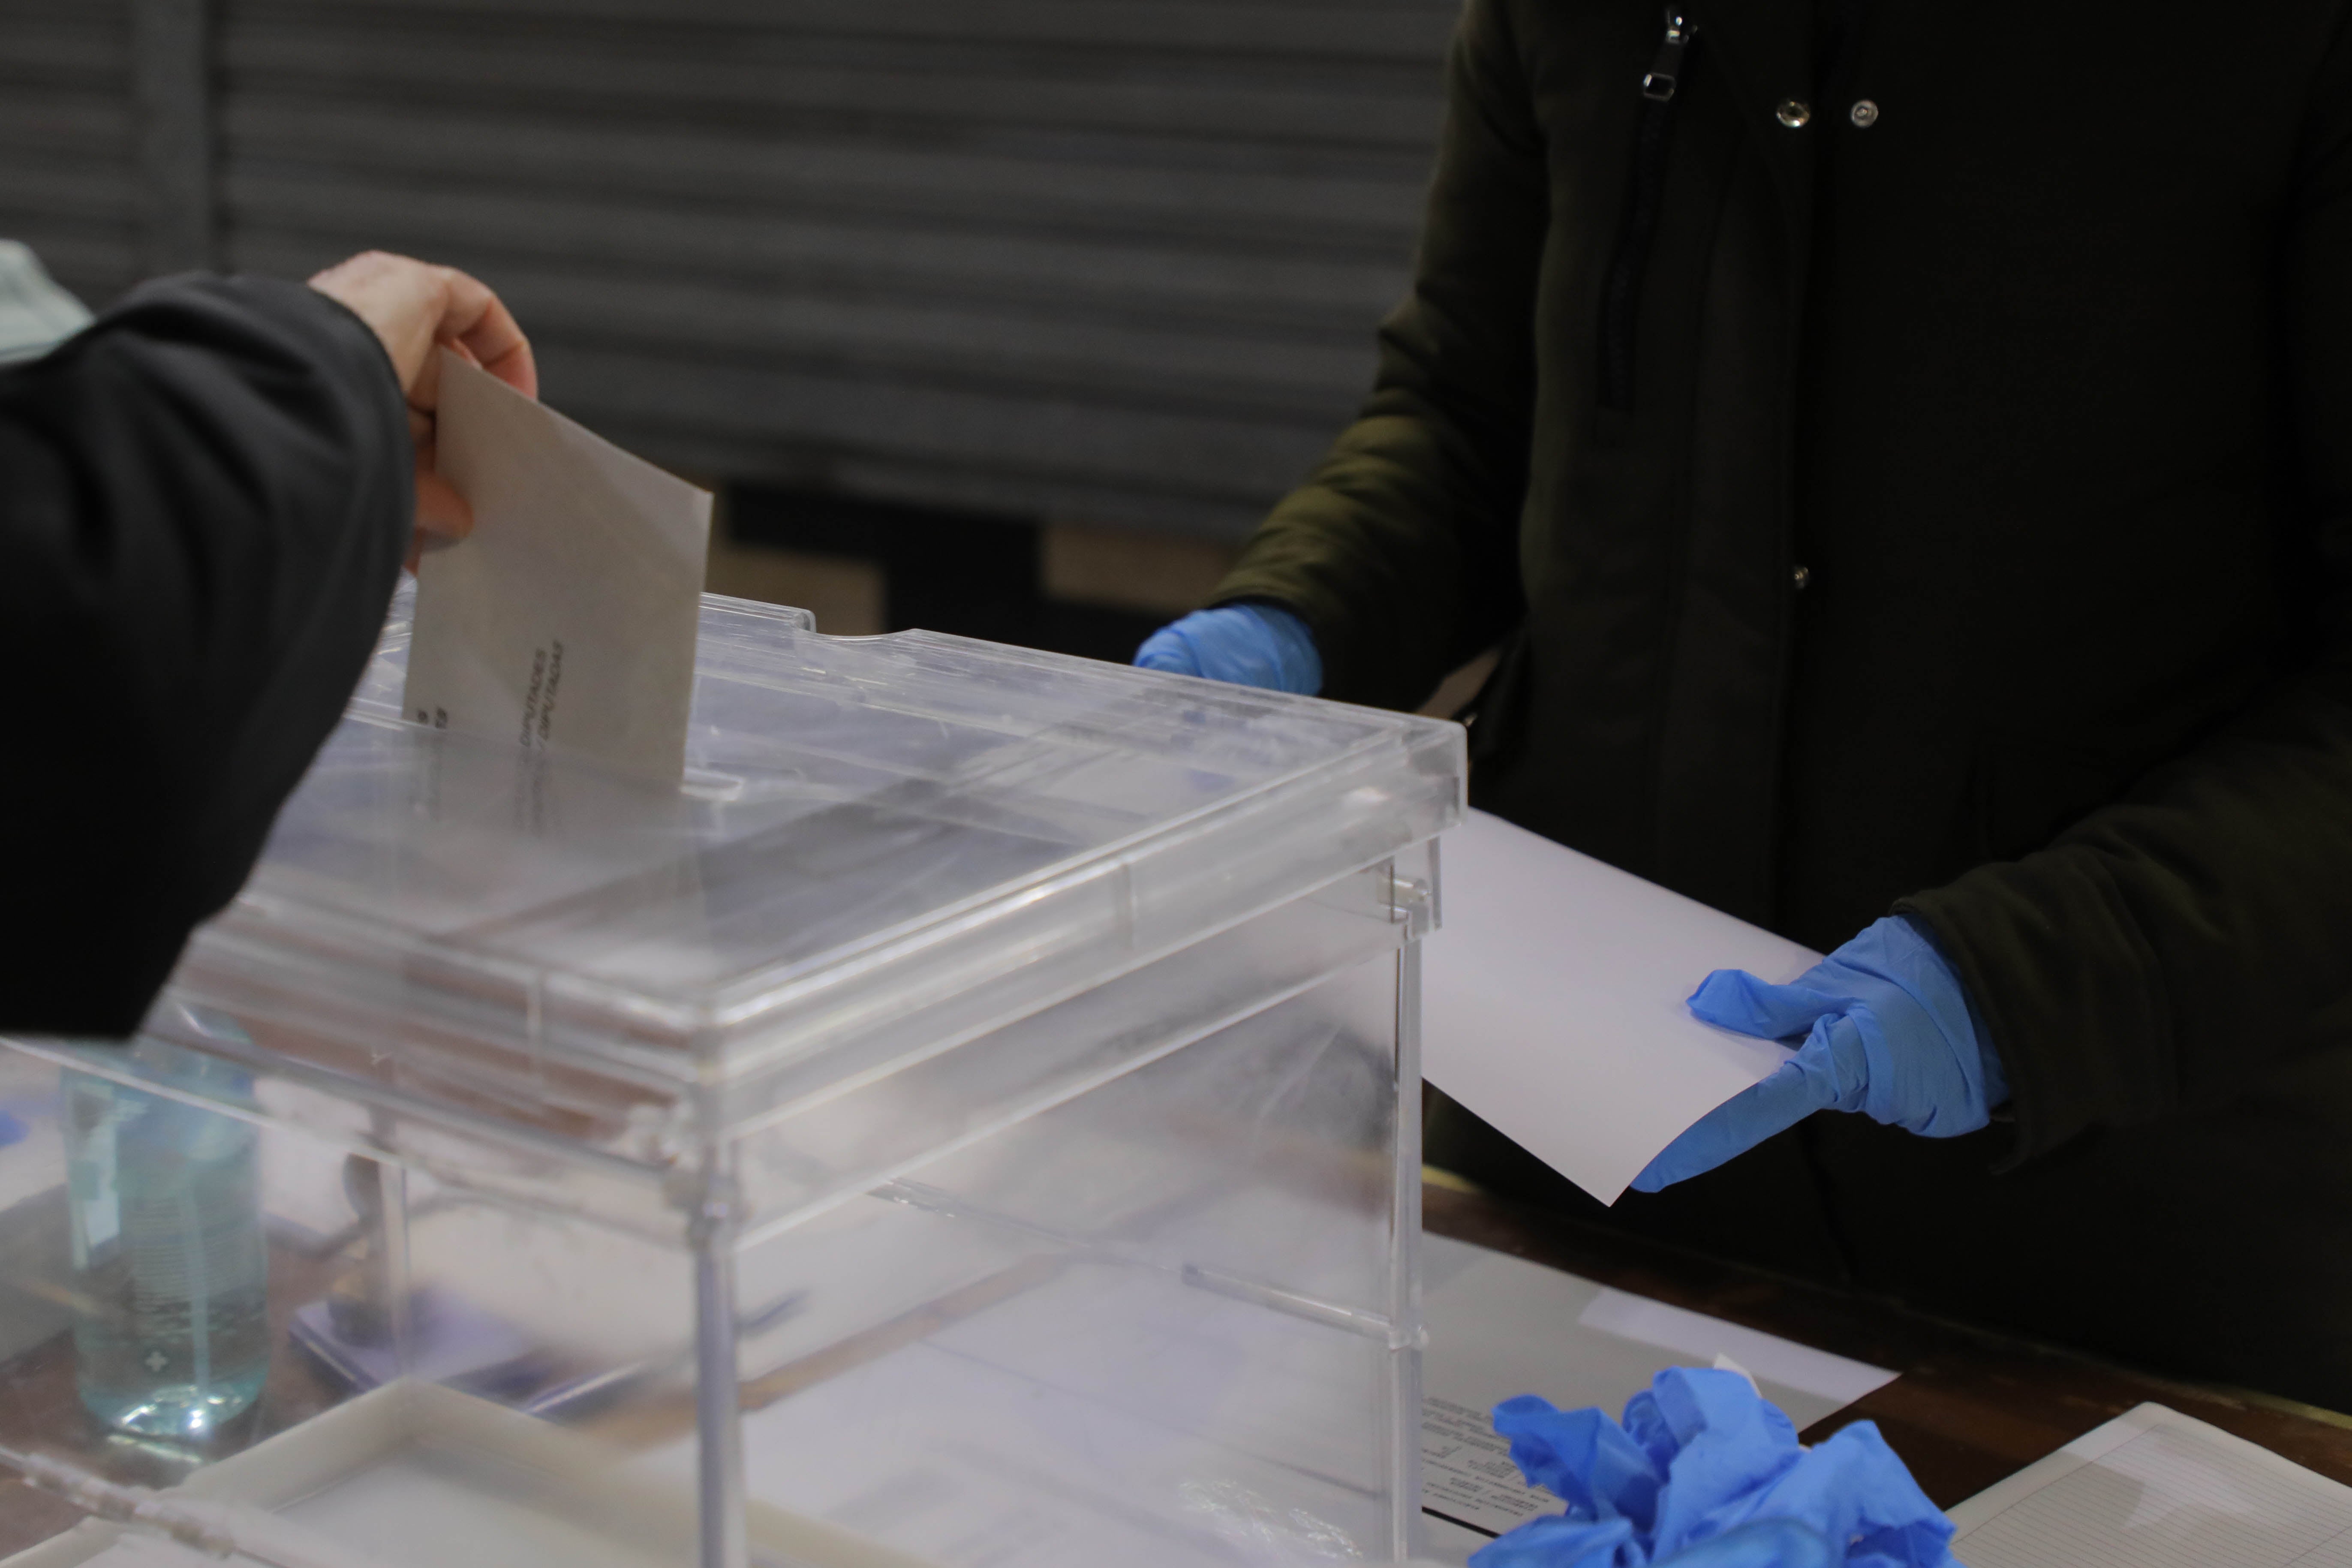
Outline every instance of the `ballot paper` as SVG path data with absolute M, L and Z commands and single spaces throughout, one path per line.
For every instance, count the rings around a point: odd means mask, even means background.
M 1706 1111 L 1768 1076 L 1790 1055 L 1787 1047 L 1704 1025 L 1689 1014 L 1685 1000 L 1711 970 L 1739 967 L 1784 984 L 1820 961 L 1813 952 L 1476 810 L 1442 840 L 1443 927 L 1423 944 L 1423 1067 L 1425 1079 L 1603 1203 L 1613 1203 L 1652 1158 Z
M 2352 1568 L 2352 1489 L 2312 1472 L 2259 1446 L 2157 1404 L 2145 1403 L 1951 1510 L 1955 1554 L 1976 1568 Z
M 472 505 L 476 528 L 466 542 L 425 554 L 419 569 L 404 706 L 415 721 L 478 735 L 511 738 L 526 752 L 577 756 L 623 773 L 668 782 L 682 777 L 711 496 L 621 450 L 444 350 L 437 416 L 437 468 Z
M 1564 1410 L 1596 1405 L 1613 1415 L 1661 1370 L 1675 1365 L 1727 1366 L 1740 1370 L 1801 1429 L 1894 1380 L 1896 1373 L 1590 1281 L 1575 1275 L 1439 1236 L 1423 1237 L 1423 1314 L 1428 1342 L 1423 1356 L 1423 1500 L 1433 1558 L 1456 1563 L 1487 1540 L 1539 1515 L 1561 1511 L 1562 1500 L 1526 1484 L 1490 1420 L 1493 1405 L 1520 1394 L 1538 1394 Z

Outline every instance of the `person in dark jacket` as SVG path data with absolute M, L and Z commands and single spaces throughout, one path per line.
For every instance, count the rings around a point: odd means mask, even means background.
M 264 279 L 189 276 L 147 284 L 53 351 L 0 371 L 0 672 L 10 689 L 0 753 L 1 1030 L 119 1037 L 136 1027 L 194 925 L 230 900 L 248 872 L 274 817 L 336 721 L 372 650 L 402 563 L 430 535 L 461 536 L 471 525 L 462 500 L 431 470 L 436 342 L 448 343 L 526 392 L 536 392 L 530 349 L 510 316 L 487 288 L 453 269 L 371 252 L 299 285 Z
M 1384 325 L 1374 395 L 1312 479 L 1271 514 L 1204 615 L 1171 628 L 1151 660 L 1409 708 L 1481 648 L 1502 649 L 1472 729 L 1474 801 L 1556 839 L 1827 952 L 1895 917 L 1954 977 L 2009 1121 L 1936 1140 L 1857 1116 L 1814 1116 L 1705 1174 L 1620 1202 L 1612 1223 L 2168 1369 L 2352 1409 L 2352 6 L 2344 0 L 2250 0 L 2221 14 L 2162 0 L 2125 16 L 2013 0 L 1968 7 L 1735 0 L 1666 13 L 1637 0 L 1469 0 L 1451 60 L 1451 104 L 1412 293 Z M 1576 1207 L 1583 1201 L 1453 1108 L 1431 1123 L 1431 1156 L 1495 1184 Z

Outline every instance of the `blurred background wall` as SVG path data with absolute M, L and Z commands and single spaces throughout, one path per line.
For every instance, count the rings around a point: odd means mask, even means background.
M 726 534 L 714 547 L 714 585 L 806 605 L 839 633 L 918 624 L 1112 658 L 1206 591 L 1257 517 L 1311 465 L 1369 387 L 1375 323 L 1402 291 L 1438 121 L 1450 0 L 0 0 L 0 233 L 32 244 L 61 281 L 98 307 L 141 277 L 197 265 L 301 276 L 355 249 L 380 246 L 466 267 L 501 290 L 537 342 L 547 401 L 621 443 L 722 490 Z

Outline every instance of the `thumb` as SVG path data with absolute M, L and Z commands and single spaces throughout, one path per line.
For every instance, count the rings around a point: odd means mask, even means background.
M 1171 625 L 1154 633 L 1141 645 L 1132 661 L 1135 667 L 1198 677 L 1204 674 L 1197 654 L 1189 637 Z
M 466 498 L 425 462 L 421 462 L 415 473 L 415 512 L 409 551 L 404 564 L 413 573 L 418 569 L 423 554 L 457 542 L 471 534 L 474 524 L 473 512 Z

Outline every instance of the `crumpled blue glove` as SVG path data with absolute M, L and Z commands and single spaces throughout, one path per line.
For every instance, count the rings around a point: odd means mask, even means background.
M 1244 603 L 1195 612 L 1158 631 L 1142 644 L 1132 663 L 1138 667 L 1304 695 L 1314 695 L 1323 683 L 1321 659 L 1306 623 L 1288 610 L 1274 605 Z
M 1737 1371 L 1669 1367 L 1627 1403 L 1621 1424 L 1594 1407 L 1563 1413 L 1536 1395 L 1509 1400 L 1495 1408 L 1495 1429 L 1511 1439 L 1511 1457 L 1527 1479 L 1566 1500 L 1565 1512 L 1529 1521 L 1474 1553 L 1469 1568 L 1958 1568 L 1948 1547 L 1954 1528 L 1924 1493 L 1871 1422 L 1855 1422 L 1810 1451 L 1800 1445 L 1792 1423 Z
M 1709 974 L 1687 1005 L 1705 1022 L 1759 1037 L 1804 1041 L 1795 1056 L 1769 1077 L 1708 1112 L 1660 1152 L 1630 1184 L 1650 1193 L 1717 1166 L 1822 1108 L 1858 1112 L 1925 1136 L 1951 1137 L 1979 1130 L 2010 1094 L 2002 1066 L 1990 1041 L 1979 1037 L 1960 978 L 1920 931 L 1901 916 L 1880 920 L 1788 985 L 1773 985 L 1745 971 L 1722 970 Z

